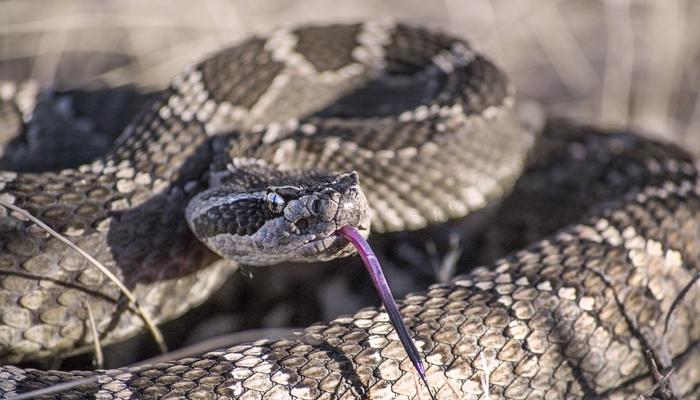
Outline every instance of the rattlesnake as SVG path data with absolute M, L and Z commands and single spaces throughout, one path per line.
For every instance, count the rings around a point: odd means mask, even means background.
M 26 209 L 92 253 L 133 289 L 141 305 L 159 321 L 177 316 L 215 290 L 229 271 L 214 253 L 251 265 L 291 260 L 320 260 L 351 254 L 348 244 L 332 234 L 343 224 L 378 231 L 411 230 L 465 215 L 506 194 L 523 169 L 532 134 L 518 123 L 512 89 L 501 71 L 461 39 L 409 26 L 365 23 L 279 30 L 264 38 L 252 38 L 218 53 L 180 75 L 131 123 L 108 156 L 78 168 L 46 173 L 0 173 L 1 199 Z M 506 398 L 573 398 L 603 396 L 636 396 L 653 385 L 649 359 L 665 369 L 675 360 L 674 376 L 662 386 L 678 394 L 697 395 L 700 376 L 691 366 L 699 361 L 694 346 L 700 338 L 700 324 L 693 319 L 700 297 L 692 288 L 669 319 L 670 331 L 664 336 L 664 321 L 674 300 L 696 272 L 699 200 L 694 160 L 679 149 L 624 133 L 608 134 L 571 126 L 567 143 L 545 147 L 545 181 L 567 191 L 588 183 L 590 191 L 575 189 L 584 198 L 575 205 L 591 213 L 545 240 L 456 280 L 404 298 L 401 310 L 425 356 L 429 384 L 439 397 L 477 397 L 485 393 Z M 412 398 L 427 390 L 414 380 L 413 369 L 383 312 L 367 309 L 324 325 L 313 326 L 292 339 L 265 340 L 149 368 L 69 373 L 0 367 L 0 393 L 12 394 L 90 375 L 97 381 L 61 393 L 65 396 L 137 397 L 344 398 Z M 0 353 L 10 362 L 88 345 L 86 301 L 106 342 L 138 332 L 143 323 L 126 308 L 117 289 L 69 248 L 5 209 L 0 219 L 2 306 Z

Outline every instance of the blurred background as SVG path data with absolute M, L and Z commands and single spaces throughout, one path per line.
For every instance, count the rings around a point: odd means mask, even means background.
M 148 88 L 159 88 L 186 65 L 224 46 L 251 34 L 264 32 L 277 27 L 310 22 L 353 21 L 369 18 L 409 21 L 438 28 L 469 38 L 474 46 L 495 59 L 510 75 L 522 96 L 542 101 L 554 112 L 618 127 L 631 126 L 684 143 L 696 151 L 700 150 L 700 135 L 692 134 L 700 129 L 700 104 L 696 101 L 700 71 L 697 67 L 700 48 L 700 3 L 690 0 L 439 0 L 357 0 L 350 2 L 266 0 L 206 0 L 195 2 L 184 0 L 103 0 L 5 0 L 0 3 L 0 79 L 37 78 L 41 83 L 67 87 L 132 84 Z
M 0 81 L 38 80 L 40 87 L 96 89 L 126 85 L 132 103 L 138 105 L 146 98 L 138 93 L 161 89 L 183 67 L 228 44 L 255 33 L 263 33 L 274 28 L 312 22 L 354 21 L 366 19 L 399 20 L 437 28 L 468 38 L 472 44 L 506 70 L 516 86 L 520 98 L 536 100 L 545 106 L 549 114 L 604 126 L 631 129 L 676 143 L 700 155 L 700 67 L 700 2 L 689 0 L 452 0 L 360 0 L 337 2 L 318 0 L 150 0 L 97 1 L 83 0 L 7 0 L 0 2 Z M 302 326 L 378 302 L 362 266 L 353 259 L 316 266 L 300 265 L 251 271 L 235 275 L 210 302 L 164 327 L 170 347 L 198 342 L 215 335 L 249 329 Z M 469 253 L 464 229 L 441 227 L 438 234 L 396 235 L 376 238 L 374 243 L 397 295 L 427 287 L 428 283 L 463 270 L 479 259 Z M 107 349 L 106 366 L 122 366 L 154 354 L 151 340 L 144 336 Z M 87 368 L 90 363 L 90 355 L 64 361 L 61 368 Z

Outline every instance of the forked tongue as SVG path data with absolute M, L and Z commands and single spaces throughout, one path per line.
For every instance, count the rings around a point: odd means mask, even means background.
M 341 236 L 353 244 L 363 261 L 371 277 L 378 294 L 394 328 L 408 356 L 428 390 L 432 398 L 434 398 L 426 379 L 424 365 L 420 357 L 420 354 L 411 337 L 410 332 L 403 320 L 377 258 L 366 240 L 354 227 L 348 226 L 344 226 L 336 232 Z

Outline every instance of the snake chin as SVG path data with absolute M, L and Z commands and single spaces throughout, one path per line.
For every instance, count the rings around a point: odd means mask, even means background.
M 358 175 L 354 172 L 314 178 L 313 183 L 303 185 L 285 184 L 268 185 L 262 190 L 258 188 L 246 191 L 231 192 L 230 188 L 216 188 L 209 194 L 197 197 L 187 210 L 188 221 L 196 236 L 213 251 L 224 257 L 246 265 L 260 266 L 288 262 L 313 262 L 348 256 L 355 252 L 354 246 L 335 233 L 343 226 L 353 226 L 365 237 L 369 235 L 370 227 L 369 204 L 359 184 Z

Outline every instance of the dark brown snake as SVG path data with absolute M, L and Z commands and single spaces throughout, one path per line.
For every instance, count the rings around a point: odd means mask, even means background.
M 347 243 L 332 234 L 343 224 L 380 232 L 416 229 L 475 211 L 507 193 L 521 172 L 532 140 L 530 130 L 519 126 L 511 90 L 502 72 L 462 40 L 414 27 L 367 23 L 280 30 L 265 38 L 252 38 L 218 53 L 183 73 L 136 118 L 107 156 L 75 169 L 41 173 L 0 172 L 0 199 L 30 211 L 101 261 L 132 289 L 143 308 L 158 321 L 174 318 L 200 302 L 220 285 L 230 271 L 215 252 L 245 264 L 262 265 L 287 260 L 320 260 L 351 254 Z M 680 149 L 625 133 L 605 133 L 572 126 L 550 129 L 542 138 L 529 174 L 518 183 L 523 203 L 504 208 L 539 208 L 547 218 L 542 225 L 567 226 L 543 240 L 444 285 L 404 297 L 400 308 L 426 361 L 428 381 L 437 398 L 487 398 L 530 399 L 623 398 L 683 396 L 695 399 L 700 392 L 700 319 L 700 292 L 692 285 L 685 296 L 678 296 L 695 275 L 700 251 L 700 191 L 695 160 Z M 428 398 L 383 311 L 369 309 L 307 329 L 293 338 L 255 342 L 186 359 L 136 369 L 62 372 L 0 367 L 0 394 L 5 397 L 88 376 L 96 380 L 54 395 L 63 398 L 301 398 Z M 89 348 L 92 340 L 87 323 L 88 304 L 104 342 L 138 333 L 144 324 L 129 308 L 116 287 L 76 253 L 35 226 L 3 208 L 0 223 L 0 357 L 8 363 Z M 658 378 L 672 368 L 668 379 Z

